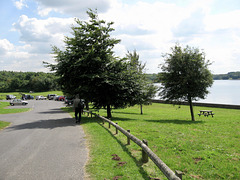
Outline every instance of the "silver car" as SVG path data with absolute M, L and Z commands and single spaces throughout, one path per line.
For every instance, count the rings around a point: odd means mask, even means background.
M 36 100 L 46 100 L 47 98 L 41 95 L 40 96 L 36 96 Z
M 28 103 L 29 102 L 19 99 L 13 99 L 15 100 L 11 100 L 10 103 L 11 106 L 18 105 L 27 105 Z

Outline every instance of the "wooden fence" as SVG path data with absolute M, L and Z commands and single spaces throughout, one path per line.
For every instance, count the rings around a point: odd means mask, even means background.
M 175 171 L 175 173 L 153 152 L 148 146 L 148 144 L 146 140 L 141 141 L 130 133 L 130 130 L 126 130 L 121 127 L 116 123 L 115 123 L 108 119 L 97 114 L 92 112 L 93 111 L 87 111 L 85 110 L 83 111 L 91 115 L 91 118 L 94 114 L 94 116 L 99 118 L 104 122 L 102 123 L 108 122 L 109 124 L 109 129 L 111 125 L 115 127 L 116 129 L 116 135 L 118 132 L 118 130 L 122 132 L 126 137 L 127 135 L 127 143 L 130 144 L 130 140 L 131 140 L 135 143 L 142 148 L 142 159 L 143 163 L 149 162 L 148 161 L 148 156 L 155 164 L 169 180 L 181 180 L 182 178 L 182 172 L 180 171 Z

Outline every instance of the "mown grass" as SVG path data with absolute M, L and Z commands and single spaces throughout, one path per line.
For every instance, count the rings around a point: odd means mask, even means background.
M 30 108 L 22 108 L 10 109 L 6 109 L 7 106 L 10 106 L 9 102 L 0 102 L 0 114 L 5 114 L 14 113 L 18 113 L 25 112 L 30 110 Z
M 10 102 L 0 102 L 0 114 L 4 114 L 15 113 L 25 112 L 30 110 L 30 108 L 25 108 L 9 109 L 4 109 L 11 104 L 8 103 Z M 0 121 L 0 130 L 6 127 L 11 123 L 8 122 Z
M 112 120 L 125 129 L 129 129 L 133 135 L 140 139 L 147 139 L 149 146 L 173 171 L 178 170 L 184 172 L 183 179 L 240 179 L 240 111 L 228 109 L 197 107 L 194 108 L 196 121 L 192 123 L 188 106 L 183 106 L 179 107 L 165 104 L 154 104 L 150 106 L 144 106 L 144 114 L 140 116 L 140 110 L 138 106 L 132 107 L 125 109 L 113 110 L 113 116 Z M 112 179 L 117 176 L 121 176 L 121 179 L 148 179 L 155 178 L 166 179 L 151 160 L 145 164 L 141 164 L 141 149 L 131 141 L 131 145 L 127 145 L 126 137 L 120 133 L 116 135 L 114 127 L 108 128 L 108 124 L 102 125 L 98 119 L 87 117 L 83 117 L 83 121 L 82 125 L 87 136 L 87 141 L 89 142 L 90 156 L 86 169 L 92 179 Z M 215 113 L 215 117 L 198 117 L 199 110 L 210 109 Z M 116 154 L 122 159 L 119 161 L 112 160 L 112 154 Z M 100 114 L 106 116 L 106 111 L 101 109 Z M 122 167 L 118 162 L 126 162 Z
M 0 121 L 0 130 L 8 126 L 9 126 L 10 122 L 8 122 Z

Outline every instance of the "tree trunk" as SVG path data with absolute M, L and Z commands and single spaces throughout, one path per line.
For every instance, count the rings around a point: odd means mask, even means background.
M 89 103 L 90 102 L 86 101 L 86 110 L 89 110 Z
M 192 98 L 190 96 L 188 99 L 190 107 L 191 117 L 192 117 L 192 121 L 195 121 L 193 109 Z
M 143 111 L 142 104 L 140 105 L 141 113 L 142 115 L 143 113 Z
M 112 118 L 111 112 L 111 108 L 110 105 L 107 105 L 107 117 L 108 119 Z

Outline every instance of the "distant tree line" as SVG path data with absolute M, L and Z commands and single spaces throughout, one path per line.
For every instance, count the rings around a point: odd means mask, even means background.
M 213 75 L 213 79 L 216 80 L 238 80 L 239 79 L 240 81 L 240 71 L 236 72 L 230 72 L 226 74 L 219 74 Z
M 55 90 L 60 90 L 59 86 L 57 82 L 58 78 L 52 73 L 36 72 L 24 72 L 4 71 L 0 71 L 0 92 L 27 92 L 31 91 L 38 92 L 48 91 Z
M 230 72 L 226 74 L 213 74 L 213 79 L 216 80 L 240 80 L 240 71 L 236 72 Z M 162 74 L 161 72 L 157 74 L 146 74 L 146 76 L 148 80 L 149 81 L 155 83 L 160 83 L 162 78 Z

